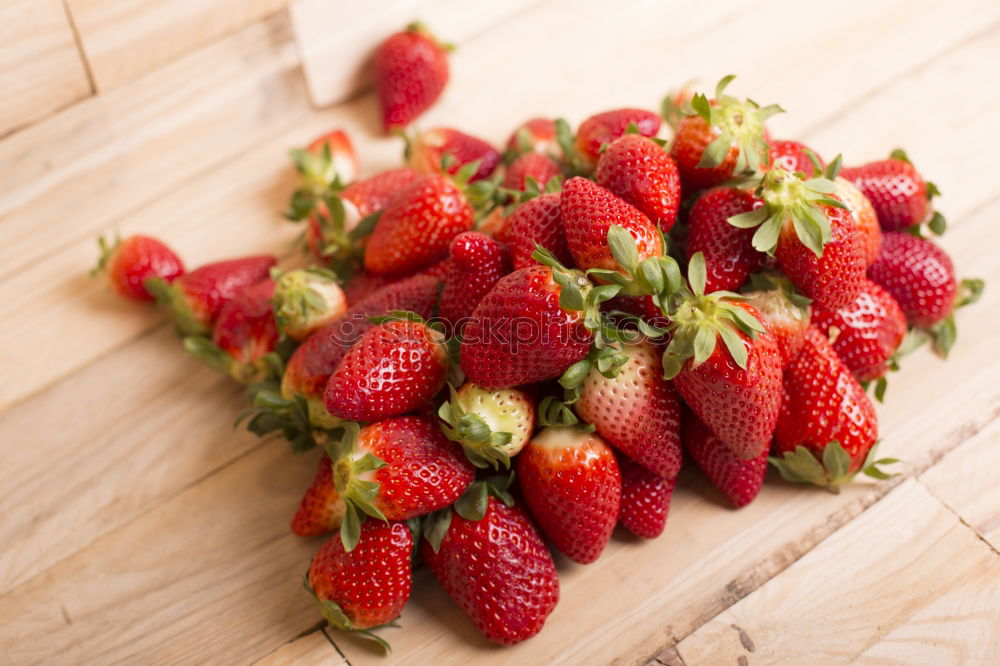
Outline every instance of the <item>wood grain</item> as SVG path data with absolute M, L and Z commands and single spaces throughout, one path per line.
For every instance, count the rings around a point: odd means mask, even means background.
M 0 5 L 0 91 L 0 137 L 42 119 L 49 114 L 86 97 L 92 93 L 90 80 L 76 44 L 73 32 L 61 0 L 4 0 Z
M 254 662 L 254 666 L 348 666 L 347 662 L 337 653 L 333 645 L 322 631 L 317 630 L 294 640 L 284 645 L 274 652 L 258 661 Z
M 980 540 L 918 482 L 910 479 L 860 517 L 837 532 L 785 571 L 680 642 L 676 648 L 686 664 L 735 663 L 742 657 L 755 664 L 806 663 L 818 665 L 846 663 L 911 619 L 914 623 L 904 635 L 928 624 L 914 618 L 919 612 L 940 599 L 945 591 L 966 589 L 983 580 L 983 573 L 994 573 L 992 584 L 970 596 L 942 601 L 937 613 L 947 607 L 958 626 L 971 621 L 981 628 L 1000 611 L 1000 588 L 995 575 L 1000 568 L 1000 557 Z M 939 631 L 924 636 L 930 644 L 938 633 L 948 636 L 948 619 L 930 611 Z M 994 621 L 985 642 L 1000 640 L 1000 626 Z
M 996 549 L 1000 551 L 1000 487 L 997 483 L 996 459 L 1000 448 L 1000 421 L 996 421 L 991 427 L 985 429 L 956 448 L 921 476 L 921 481 L 937 496 Z
M 169 2 L 154 0 L 65 0 L 71 13 L 98 92 L 106 92 L 159 68 L 181 55 L 216 40 L 270 15 L 283 8 L 290 0 L 173 0 Z

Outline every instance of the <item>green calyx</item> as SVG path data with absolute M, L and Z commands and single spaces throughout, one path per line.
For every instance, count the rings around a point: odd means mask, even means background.
M 564 402 L 552 396 L 547 396 L 540 403 L 538 409 L 538 424 L 544 427 L 576 427 L 583 432 L 593 432 L 595 428 L 592 424 L 582 422 L 574 411 Z
M 301 178 L 301 184 L 293 193 L 289 202 L 289 206 L 285 214 L 287 218 L 293 221 L 300 221 L 306 218 L 319 204 L 333 198 L 343 187 L 328 143 L 324 143 L 321 151 L 317 153 L 304 149 L 294 149 L 289 152 L 290 157 Z
M 178 333 L 184 336 L 207 336 L 211 334 L 210 326 L 198 318 L 187 299 L 186 295 L 178 285 L 169 283 L 161 277 L 153 277 L 144 281 L 143 285 L 155 299 L 157 305 L 169 310 Z
M 321 397 L 308 398 L 297 392 L 282 393 L 274 379 L 267 381 L 252 383 L 247 389 L 247 397 L 251 407 L 240 414 L 234 424 L 234 428 L 247 421 L 247 430 L 261 437 L 274 432 L 280 433 L 289 443 L 294 452 L 299 453 L 310 450 L 342 435 L 338 428 L 342 422 L 327 411 Z M 281 377 L 280 370 L 272 376 Z
M 337 275 L 328 269 L 315 267 L 290 271 L 282 274 L 272 268 L 272 276 L 276 281 L 274 296 L 272 300 L 276 322 L 280 332 L 285 333 L 286 329 L 301 329 L 308 326 L 309 322 L 324 318 L 330 307 L 330 303 L 324 291 L 338 284 Z
M 333 484 L 340 498 L 345 504 L 345 514 L 341 524 L 340 537 L 345 550 L 349 552 L 355 548 L 360 538 L 360 526 L 367 516 L 380 520 L 388 521 L 374 503 L 379 490 L 379 484 L 369 479 L 371 473 L 385 466 L 385 462 L 370 453 L 358 454 L 356 446 L 361 427 L 355 422 L 345 422 L 341 427 L 343 434 L 340 438 L 329 442 L 325 446 L 326 452 L 331 461 Z
M 303 586 L 316 601 L 324 618 L 331 626 L 341 630 L 350 631 L 373 642 L 386 653 L 391 652 L 391 646 L 386 640 L 374 633 L 375 629 L 386 627 L 399 627 L 394 621 L 368 629 L 361 629 L 355 627 L 339 605 L 334 601 L 327 599 L 320 599 L 310 584 L 307 575 L 303 575 Z
M 121 244 L 121 236 L 116 232 L 113 242 L 109 242 L 102 236 L 98 237 L 99 255 L 97 265 L 89 272 L 92 277 L 97 275 L 105 269 L 108 263 L 119 248 Z
M 824 247 L 831 239 L 832 234 L 830 222 L 821 206 L 847 207 L 841 202 L 830 196 L 836 192 L 836 184 L 825 176 L 805 179 L 801 175 L 775 167 L 765 172 L 756 182 L 755 196 L 764 200 L 764 205 L 754 210 L 729 217 L 728 222 L 733 226 L 744 229 L 758 227 L 751 242 L 756 250 L 773 255 L 783 228 L 790 223 L 793 227 L 798 239 L 818 257 L 822 256 Z
M 740 100 L 723 92 L 736 76 L 728 75 L 719 81 L 716 87 L 714 105 L 702 92 L 693 96 L 686 110 L 689 116 L 698 115 L 710 126 L 719 130 L 719 134 L 705 149 L 697 167 L 702 168 L 719 167 L 725 160 L 731 148 L 735 145 L 738 150 L 737 160 L 734 170 L 736 174 L 757 170 L 761 165 L 769 161 L 769 148 L 765 139 L 764 124 L 768 118 L 783 111 L 779 105 L 760 106 L 752 99 Z
M 669 312 L 671 339 L 663 356 L 664 373 L 665 379 L 673 379 L 688 360 L 692 360 L 691 369 L 696 368 L 713 354 L 720 338 L 734 361 L 743 369 L 747 368 L 748 350 L 741 334 L 753 339 L 766 330 L 763 324 L 736 303 L 746 298 L 733 292 L 719 291 L 705 295 L 706 269 L 703 255 L 699 252 L 691 258 L 688 268 L 688 287 L 683 287 L 671 298 L 665 311 Z
M 468 411 L 462 406 L 460 397 L 453 385 L 449 384 L 450 399 L 442 404 L 438 411 L 438 415 L 442 422 L 441 429 L 447 438 L 462 445 L 466 457 L 477 467 L 499 469 L 500 464 L 509 469 L 510 459 L 505 449 L 511 442 L 513 437 L 512 433 L 503 431 L 497 432 L 493 431 L 488 423 L 477 413 Z
M 637 243 L 633 235 L 620 225 L 612 225 L 607 233 L 608 245 L 612 256 L 621 269 L 620 271 L 601 269 L 590 269 L 587 274 L 614 285 L 620 286 L 620 292 L 629 295 L 651 295 L 657 298 L 674 293 L 681 287 L 681 271 L 676 261 L 670 255 L 652 256 L 640 261 Z M 660 231 L 662 246 L 665 251 L 668 246 L 667 240 Z
M 899 463 L 899 459 L 891 458 L 876 459 L 877 443 L 871 447 L 859 471 L 849 472 L 851 461 L 850 456 L 836 439 L 827 444 L 823 451 L 821 461 L 806 447 L 800 445 L 793 451 L 786 451 L 782 457 L 768 457 L 769 462 L 776 467 L 783 478 L 789 482 L 811 483 L 836 493 L 842 484 L 850 482 L 859 472 L 876 479 L 885 480 L 897 475 L 884 472 L 879 466 Z
M 452 506 L 433 512 L 425 517 L 420 527 L 420 531 L 435 553 L 439 552 L 441 544 L 451 524 L 453 511 L 466 520 L 477 522 L 484 518 L 488 509 L 489 497 L 493 496 L 509 507 L 513 506 L 515 500 L 509 491 L 514 479 L 514 472 L 512 471 L 507 475 L 495 475 L 473 482 L 463 494 Z

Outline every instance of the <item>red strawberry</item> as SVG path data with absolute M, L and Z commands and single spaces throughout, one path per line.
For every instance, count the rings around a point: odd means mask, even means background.
M 432 398 L 443 387 L 448 367 L 448 351 L 442 334 L 421 321 L 389 320 L 367 331 L 345 355 L 331 376 L 324 395 L 325 405 L 332 415 L 345 419 L 369 421 L 400 415 L 413 410 Z
M 348 135 L 342 130 L 338 129 L 317 137 L 306 147 L 308 152 L 315 155 L 322 155 L 325 151 L 329 151 L 331 158 L 331 170 L 338 175 L 340 183 L 349 184 L 356 180 L 359 170 L 359 165 L 356 153 Z
M 560 203 L 567 244 L 577 266 L 582 269 L 600 269 L 623 272 L 629 267 L 621 267 L 613 254 L 608 235 L 613 226 L 622 227 L 634 240 L 638 253 L 638 264 L 648 258 L 662 256 L 664 248 L 661 235 L 652 222 L 643 213 L 608 190 L 584 178 L 576 177 L 568 180 L 564 185 Z
M 139 301 L 151 301 L 155 298 L 143 284 L 148 279 L 157 277 L 169 283 L 184 273 L 183 263 L 173 250 L 157 239 L 146 236 L 136 235 L 124 239 L 116 238 L 115 242 L 109 246 L 103 237 L 98 239 L 101 253 L 98 264 L 92 274 L 105 271 L 112 286 L 119 294 L 129 299 Z
M 577 131 L 575 142 L 576 152 L 591 164 L 596 164 L 603 146 L 612 142 L 625 134 L 630 125 L 635 125 L 639 135 L 649 137 L 656 136 L 660 128 L 661 120 L 658 114 L 643 109 L 625 108 L 596 114 L 583 121 Z
M 621 477 L 612 449 L 598 436 L 575 427 L 547 427 L 532 439 L 518 457 L 517 473 L 523 495 L 544 534 L 572 560 L 584 564 L 592 562 L 598 558 L 609 540 L 618 516 L 621 496 Z
M 887 363 L 902 341 L 907 331 L 905 315 L 891 295 L 876 283 L 866 280 L 864 287 L 854 302 L 834 312 L 817 305 L 812 314 L 812 324 L 830 339 L 834 350 L 859 381 L 864 382 L 875 380 L 883 376 L 887 369 Z
M 603 375 L 596 366 L 590 367 L 579 384 L 579 397 L 573 405 L 579 418 L 595 427 L 598 435 L 617 449 L 659 476 L 666 478 L 675 478 L 681 466 L 681 452 L 679 436 L 680 404 L 673 387 L 663 377 L 663 369 L 659 353 L 652 343 L 645 341 L 634 344 L 623 344 L 622 352 L 627 360 L 618 370 L 618 375 L 611 379 Z
M 490 641 L 506 645 L 514 644 L 537 634 L 558 601 L 559 593 L 558 577 L 551 555 L 528 516 L 518 506 L 509 506 L 489 495 L 482 517 L 477 520 L 468 519 L 450 509 L 444 512 L 444 534 L 438 539 L 441 529 L 425 528 L 421 546 L 421 557 L 455 602 L 467 613 L 478 630 Z
M 883 242 L 878 258 L 868 271 L 869 278 L 884 288 L 897 302 L 911 325 L 919 327 L 929 327 L 941 321 L 952 311 L 958 289 L 952 260 L 942 249 L 929 240 L 902 232 L 888 232 L 883 235 Z
M 280 332 L 295 340 L 302 341 L 314 331 L 334 321 L 344 314 L 347 309 L 347 300 L 333 273 L 326 269 L 312 268 L 294 270 L 281 275 L 274 289 L 273 302 L 275 316 Z
M 751 100 L 742 101 L 723 92 L 734 77 L 729 75 L 718 82 L 715 93 L 715 99 L 710 101 L 703 93 L 692 96 L 686 117 L 679 122 L 670 151 L 678 167 L 685 193 L 718 185 L 735 175 L 755 169 L 766 161 L 767 151 L 764 124 L 769 117 L 781 111 L 780 107 L 773 105 L 761 108 Z
M 766 166 L 776 166 L 793 173 L 798 172 L 804 173 L 807 177 L 820 176 L 825 168 L 825 164 L 816 152 L 799 142 L 791 140 L 771 140 L 769 144 L 769 154 L 770 160 Z M 813 163 L 809 156 L 810 151 L 818 163 L 818 169 Z
M 315 536 L 340 527 L 344 543 L 350 550 L 357 541 L 357 523 L 365 514 L 377 519 L 402 520 L 421 516 L 449 505 L 458 499 L 473 480 L 474 468 L 463 456 L 459 447 L 446 439 L 435 423 L 416 417 L 408 416 L 377 421 L 360 429 L 353 423 L 344 424 L 344 438 L 326 445 L 328 456 L 321 458 L 314 482 L 306 492 L 292 521 L 292 531 L 299 536 Z
M 764 322 L 777 345 L 783 368 L 796 357 L 804 342 L 804 337 L 810 322 L 810 309 L 809 300 L 796 293 L 786 279 L 771 275 L 756 275 L 752 277 L 753 290 L 744 292 L 749 304 L 753 306 Z
M 676 478 L 662 478 L 627 457 L 622 456 L 618 458 L 622 482 L 621 499 L 618 522 L 638 537 L 648 539 L 656 538 L 662 533 L 667 520 L 670 503 L 676 484 Z
M 527 189 L 530 177 L 542 190 L 550 180 L 561 175 L 560 169 L 552 159 L 540 153 L 534 152 L 526 152 L 515 159 L 507 168 L 502 185 L 506 189 L 522 191 Z
M 488 142 L 455 129 L 447 128 L 439 128 L 426 131 L 417 135 L 408 141 L 405 156 L 410 167 L 420 172 L 436 174 L 443 172 L 455 176 L 461 168 L 474 162 L 480 162 L 468 181 L 473 181 L 489 177 L 501 161 L 501 153 Z
M 488 293 L 503 276 L 511 272 L 511 263 L 509 253 L 501 243 L 479 232 L 469 231 L 458 235 L 452 240 L 449 251 L 450 260 L 441 299 L 439 315 L 449 325 L 449 329 L 460 335 L 465 324 L 482 298 Z
M 634 134 L 626 134 L 609 145 L 599 158 L 595 176 L 598 183 L 637 208 L 665 233 L 672 227 L 676 219 L 681 196 L 681 189 L 678 169 L 670 155 L 652 139 Z
M 888 159 L 873 162 L 859 167 L 843 169 L 839 174 L 854 184 L 872 204 L 883 230 L 898 231 L 921 223 L 933 216 L 939 218 L 933 222 L 932 229 L 939 233 L 944 230 L 944 218 L 934 214 L 930 202 L 932 197 L 939 192 L 933 184 L 928 184 L 910 162 L 902 150 L 897 149 Z
M 412 533 L 405 523 L 385 523 L 378 521 L 368 521 L 361 528 L 361 535 L 357 548 L 346 553 L 340 539 L 334 538 L 327 542 L 316 555 L 310 567 L 307 579 L 307 587 L 319 603 L 324 618 L 333 626 L 347 630 L 364 630 L 386 624 L 399 616 L 410 595 L 412 584 L 411 554 L 413 547 Z M 371 634 L 367 636 L 386 646 L 385 642 Z
M 449 78 L 447 53 L 450 47 L 440 43 L 418 22 L 408 26 L 405 31 L 393 34 L 377 48 L 374 58 L 373 73 L 376 90 L 382 110 L 383 124 L 386 131 L 406 126 L 425 111 L 439 98 Z
M 169 282 L 161 277 L 150 278 L 144 283 L 149 292 L 155 296 L 158 303 L 170 309 L 177 327 L 184 334 L 192 335 L 207 334 L 224 306 L 245 288 L 260 281 L 268 276 L 270 268 L 276 264 L 274 256 L 265 255 L 222 261 L 204 265 Z
M 544 154 L 553 154 L 557 148 L 555 123 L 550 118 L 532 118 L 513 131 L 506 144 L 506 149 L 512 154 L 521 154 L 529 152 L 536 152 Z
M 546 193 L 520 204 L 508 218 L 504 230 L 502 239 L 507 245 L 510 251 L 514 268 L 519 269 L 539 264 L 532 256 L 537 244 L 550 251 L 561 264 L 572 265 L 572 256 L 569 252 L 563 226 L 560 205 L 560 193 Z
M 834 181 L 837 187 L 835 194 L 852 212 L 855 224 L 860 233 L 865 266 L 870 267 L 875 261 L 879 253 L 882 240 L 882 233 L 878 219 L 872 204 L 867 198 L 854 184 L 839 175 Z
M 795 481 L 806 481 L 834 489 L 861 470 L 885 478 L 884 473 L 874 469 L 869 455 L 877 439 L 877 418 L 870 399 L 849 369 L 839 358 L 822 332 L 810 326 L 802 351 L 785 370 L 781 411 L 775 431 L 775 452 L 782 457 L 772 459 L 785 479 Z
M 567 368 L 587 355 L 594 334 L 585 327 L 586 294 L 592 289 L 589 281 L 579 271 L 563 271 L 546 266 L 534 266 L 518 270 L 500 279 L 491 291 L 480 301 L 465 328 L 460 352 L 461 368 L 469 380 L 488 388 L 502 388 L 542 381 L 560 376 Z
M 776 166 L 763 173 L 755 194 L 766 202 L 763 207 L 730 218 L 730 223 L 740 228 L 758 227 L 752 239 L 757 251 L 774 253 L 781 269 L 805 296 L 828 308 L 837 309 L 852 301 L 861 289 L 865 268 L 861 236 L 851 212 L 838 200 L 831 196 L 837 185 L 825 178 L 812 178 L 805 181 L 797 175 Z
M 724 292 L 706 295 L 704 291 L 705 277 L 704 260 L 696 254 L 687 267 L 690 290 L 684 288 L 677 296 L 678 300 L 670 314 L 671 339 L 663 358 L 666 379 L 673 379 L 674 386 L 689 406 L 738 457 L 748 460 L 757 457 L 769 444 L 780 405 L 781 395 L 781 361 L 776 342 L 767 331 L 753 307 L 742 301 L 732 301 Z
M 767 468 L 768 456 L 768 447 L 764 448 L 757 457 L 747 460 L 738 457 L 699 419 L 689 411 L 685 411 L 682 421 L 682 440 L 686 449 L 699 467 L 713 485 L 737 508 L 747 505 L 755 499 L 762 487 Z
M 509 467 L 509 459 L 520 452 L 530 439 L 535 427 L 535 406 L 533 400 L 523 391 L 512 388 L 491 390 L 467 381 L 457 392 L 452 389 L 450 401 L 441 404 L 438 415 L 442 422 L 442 430 L 448 438 L 461 444 L 471 462 L 479 467 L 492 466 L 496 468 L 500 462 Z
M 346 185 L 355 181 L 359 170 L 358 160 L 352 144 L 346 133 L 341 130 L 336 130 L 315 139 L 304 149 L 296 149 L 289 152 L 300 177 L 300 185 L 292 194 L 286 216 L 293 221 L 300 221 L 309 217 L 318 221 L 330 217 L 326 204 L 327 200 L 335 196 Z M 353 218 L 354 223 L 360 218 Z
M 400 168 L 386 171 L 366 179 L 352 183 L 334 195 L 331 201 L 339 202 L 331 214 L 325 199 L 318 202 L 308 216 L 308 222 L 305 234 L 308 247 L 316 258 L 325 261 L 353 256 L 365 239 L 357 236 L 363 231 L 358 228 L 359 221 L 384 209 L 395 196 L 422 176 L 410 168 Z M 294 219 L 300 219 L 290 215 Z
M 402 191 L 381 214 L 370 238 L 364 260 L 366 270 L 378 274 L 406 274 L 426 267 L 444 258 L 451 240 L 460 233 L 471 229 L 474 222 L 474 211 L 459 188 L 444 175 L 426 175 Z
M 388 275 L 375 275 L 361 269 L 350 276 L 343 288 L 348 305 L 354 305 L 368 296 L 385 287 L 401 280 L 399 277 Z
M 685 249 L 688 261 L 696 253 L 703 253 L 707 271 L 706 292 L 737 289 L 745 283 L 750 274 L 760 269 L 766 260 L 766 255 L 754 249 L 752 242 L 753 230 L 738 228 L 728 223 L 728 218 L 758 209 L 764 204 L 749 191 L 731 187 L 717 187 L 702 193 L 691 208 L 688 218 L 689 230 Z
M 265 419 L 270 421 L 273 427 L 254 430 L 260 434 L 280 428 L 296 448 L 309 448 L 315 444 L 308 430 L 310 425 L 320 428 L 332 428 L 341 421 L 327 411 L 323 397 L 329 378 L 349 349 L 374 325 L 368 318 L 388 315 L 394 311 L 410 311 L 429 319 L 434 313 L 440 290 L 440 281 L 430 276 L 422 275 L 408 278 L 382 288 L 352 306 L 343 317 L 313 333 L 295 350 L 287 363 L 281 385 L 281 396 L 268 395 Z M 307 414 L 297 414 L 296 394 L 306 401 Z
M 249 383 L 262 380 L 268 375 L 269 367 L 264 356 L 275 349 L 279 336 L 272 304 L 276 283 L 269 278 L 242 290 L 238 295 L 224 305 L 215 323 L 211 341 L 201 336 L 195 336 L 185 339 L 185 346 L 190 353 L 242 383 Z

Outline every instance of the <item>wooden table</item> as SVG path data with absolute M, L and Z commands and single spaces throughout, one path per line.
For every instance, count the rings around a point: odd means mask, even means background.
M 315 455 L 295 458 L 278 439 L 260 440 L 230 425 L 241 406 L 241 389 L 186 356 L 160 314 L 123 303 L 87 275 L 100 232 L 149 233 L 168 239 L 192 266 L 216 258 L 289 247 L 297 232 L 278 215 L 295 180 L 283 153 L 326 129 L 344 126 L 355 139 L 368 172 L 396 163 L 400 142 L 376 136 L 375 102 L 367 90 L 320 112 L 309 105 L 283 1 L 0 0 L 2 23 L 17 39 L 0 38 L 0 67 L 6 100 L 0 106 L 0 276 L 0 410 L 0 663 L 108 663 L 593 664 L 840 663 L 1000 664 L 1000 363 L 997 352 L 1000 299 L 1000 179 L 997 175 L 1000 110 L 1000 4 L 991 1 L 855 0 L 834 5 L 766 0 L 702 3 L 521 0 L 477 28 L 475 4 L 448 0 L 401 1 L 376 32 L 397 28 L 400 13 L 433 17 L 460 37 L 449 89 L 423 125 L 451 124 L 499 142 L 518 121 L 536 114 L 563 115 L 573 121 L 613 106 L 655 106 L 665 91 L 694 77 L 708 83 L 731 71 L 739 75 L 733 90 L 788 110 L 772 122 L 774 135 L 802 139 L 828 158 L 841 151 L 849 164 L 879 157 L 901 144 L 945 193 L 939 204 L 952 226 L 942 241 L 963 274 L 988 280 L 983 301 L 959 314 L 960 342 L 946 363 L 921 350 L 893 378 L 880 415 L 884 454 L 906 459 L 902 475 L 886 483 L 860 481 L 836 495 L 772 481 L 752 506 L 731 511 L 692 469 L 682 475 L 665 535 L 650 543 L 617 535 L 599 562 L 586 567 L 559 560 L 563 597 L 541 635 L 513 648 L 488 647 L 424 570 L 398 628 L 383 632 L 395 647 L 391 658 L 378 657 L 346 635 L 326 631 L 298 580 L 321 541 L 298 539 L 286 526 L 315 465 Z M 361 16 L 359 0 L 350 0 L 344 12 Z

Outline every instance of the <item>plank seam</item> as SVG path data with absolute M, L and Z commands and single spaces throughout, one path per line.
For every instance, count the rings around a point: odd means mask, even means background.
M 71 9 L 68 4 L 67 0 L 62 0 L 62 6 L 74 38 L 74 42 L 88 80 L 91 97 L 97 94 L 97 89 L 96 82 L 91 65 L 87 56 L 82 40 L 81 35 Z
M 944 499 L 940 496 L 927 484 L 923 481 L 922 474 L 914 479 L 937 501 L 963 525 L 971 531 L 976 537 L 980 541 L 995 555 L 1000 556 L 1000 550 L 996 547 Z
M 328 625 L 324 622 L 321 630 L 324 636 L 341 658 L 347 666 L 352 666 L 351 662 L 347 659 L 346 655 L 338 646 L 328 630 Z

